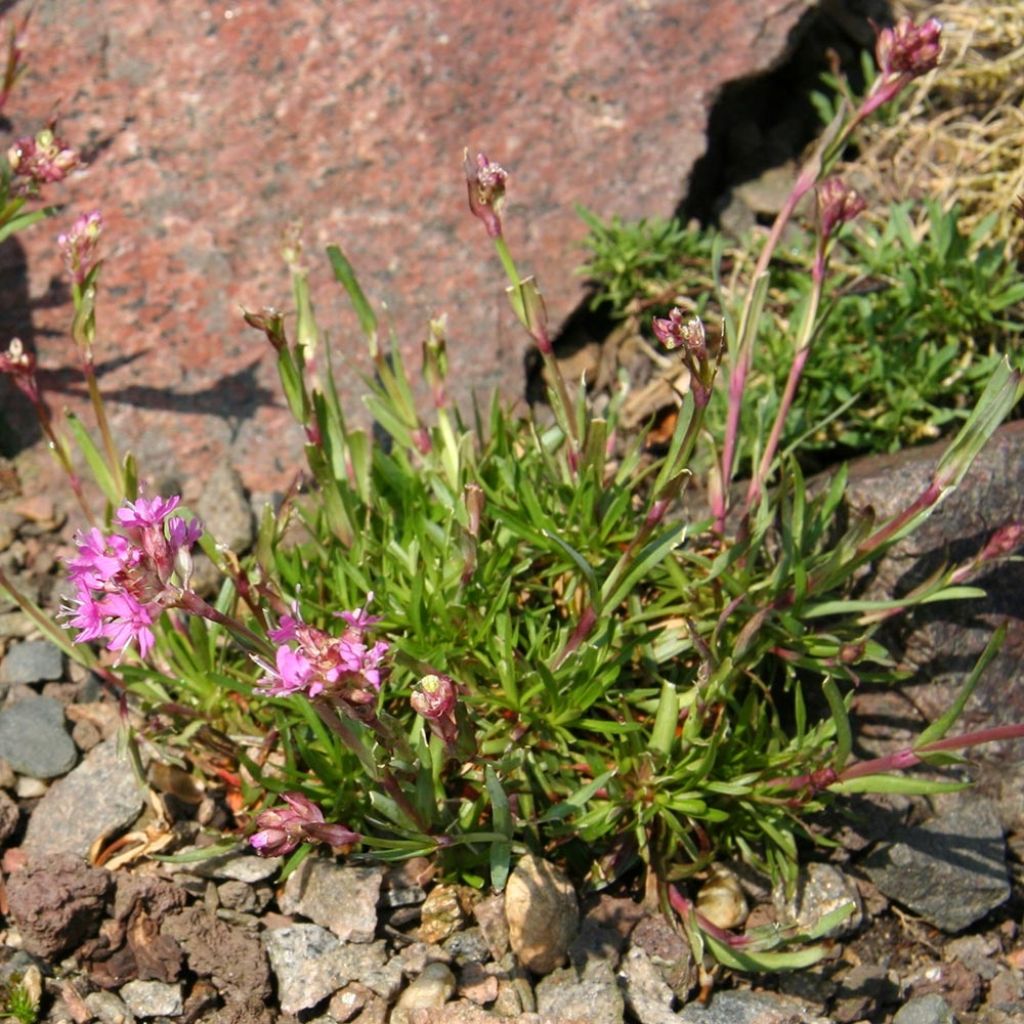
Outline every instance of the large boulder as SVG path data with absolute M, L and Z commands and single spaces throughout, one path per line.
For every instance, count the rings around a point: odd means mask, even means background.
M 0 256 L 0 294 L 25 311 L 3 329 L 40 346 L 46 384 L 77 409 L 85 408 L 67 328 L 72 314 L 54 238 L 79 212 L 101 207 L 106 221 L 98 358 L 102 386 L 111 399 L 115 432 L 138 452 L 145 472 L 203 479 L 227 452 L 251 490 L 267 490 L 286 482 L 300 454 L 300 432 L 286 429 L 270 347 L 240 320 L 239 307 L 292 306 L 280 254 L 285 231 L 302 221 L 315 300 L 336 349 L 344 404 L 356 415 L 370 365 L 359 333 L 321 254 L 326 243 L 339 243 L 353 259 L 367 292 L 415 367 L 427 318 L 447 312 L 457 395 L 496 385 L 521 394 L 524 338 L 508 310 L 500 268 L 480 225 L 469 216 L 461 167 L 463 148 L 482 149 L 512 172 L 506 226 L 524 270 L 536 273 L 556 323 L 579 302 L 582 225 L 573 204 L 627 217 L 669 215 L 683 196 L 692 167 L 705 150 L 709 110 L 726 82 L 758 75 L 780 61 L 810 5 L 790 0 L 679 0 L 480 4 L 460 2 L 347 4 L 299 0 L 262 3 L 155 2 L 42 0 L 34 5 L 27 52 L 30 72 L 5 110 L 19 135 L 39 127 L 60 101 L 62 134 L 86 151 L 90 168 L 49 193 L 69 205 L 56 221 L 21 235 Z M 22 434 L 31 431 L 27 406 L 0 380 L 0 405 Z

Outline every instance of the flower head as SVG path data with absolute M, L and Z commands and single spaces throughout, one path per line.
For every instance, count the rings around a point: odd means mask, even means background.
M 677 307 L 671 310 L 667 318 L 652 318 L 652 331 L 665 348 L 679 352 L 683 363 L 690 375 L 689 387 L 697 404 L 704 407 L 709 400 L 717 365 L 709 350 L 704 324 L 699 317 L 688 317 Z
M 57 241 L 69 274 L 76 285 L 81 286 L 98 264 L 97 256 L 102 228 L 102 215 L 98 210 L 79 215 L 68 232 L 59 235 Z
M 908 18 L 901 18 L 893 28 L 884 28 L 878 31 L 876 41 L 876 59 L 883 75 L 902 74 L 917 77 L 926 73 L 936 67 L 941 53 L 941 24 L 936 18 L 929 18 L 919 27 Z
M 508 177 L 507 172 L 499 165 L 491 161 L 482 153 L 478 153 L 474 161 L 467 151 L 464 157 L 464 167 L 467 183 L 470 211 L 483 222 L 490 238 L 499 238 L 502 233 L 500 212 L 504 202 L 505 190 Z
M 77 592 L 61 612 L 68 625 L 79 630 L 75 642 L 86 642 L 104 636 L 109 650 L 122 652 L 134 642 L 145 658 L 155 643 L 154 625 L 165 609 L 182 603 L 190 569 L 189 551 L 203 530 L 198 521 L 169 516 L 181 498 L 128 501 L 114 514 L 125 533 L 108 533 L 95 528 L 76 533 L 77 556 L 67 560 L 67 572 Z
M 346 623 L 347 629 L 338 637 L 303 622 L 297 605 L 293 605 L 292 614 L 281 615 L 278 627 L 269 631 L 270 639 L 278 645 L 274 667 L 258 660 L 265 674 L 261 687 L 271 696 L 287 696 L 301 691 L 311 698 L 327 693 L 351 712 L 374 705 L 383 680 L 385 659 L 390 647 L 385 641 L 370 642 L 366 630 L 380 619 L 368 614 L 367 606 L 372 597 L 372 592 L 361 609 L 337 613 Z
M 26 350 L 20 339 L 14 338 L 10 342 L 6 352 L 0 351 L 0 372 L 9 375 L 15 384 L 33 404 L 38 405 L 41 401 L 41 395 L 36 374 L 36 360 L 34 354 Z
M 866 208 L 866 202 L 854 189 L 848 186 L 839 177 L 830 177 L 820 183 L 817 189 L 817 203 L 821 235 L 826 238 L 830 236 L 837 226 L 852 220 Z
M 281 856 L 292 852 L 300 843 L 310 840 L 326 842 L 333 846 L 343 846 L 358 842 L 361 836 L 342 825 L 334 825 L 326 823 L 321 809 L 300 792 L 282 793 L 282 798 L 287 806 L 278 806 L 262 812 L 256 819 L 258 831 L 248 838 L 250 844 L 260 856 Z
M 453 745 L 458 735 L 456 711 L 458 693 L 456 685 L 447 675 L 430 674 L 422 677 L 410 696 L 410 706 L 427 721 L 432 731 L 437 735 L 449 746 Z
M 16 141 L 8 150 L 8 159 L 13 177 L 21 179 L 21 190 L 27 194 L 35 194 L 43 185 L 62 181 L 70 171 L 81 165 L 81 159 L 77 151 L 70 147 L 55 132 L 55 122 L 33 135 Z

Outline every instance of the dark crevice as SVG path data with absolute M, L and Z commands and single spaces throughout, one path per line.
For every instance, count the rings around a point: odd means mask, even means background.
M 793 29 L 783 59 L 766 73 L 726 84 L 710 113 L 706 154 L 692 168 L 687 194 L 679 202 L 675 215 L 685 222 L 695 219 L 703 226 L 715 225 L 737 186 L 797 158 L 821 131 L 823 126 L 809 96 L 822 88 L 821 77 L 836 59 L 855 90 L 863 85 L 861 54 L 873 46 L 875 24 L 890 24 L 892 19 L 885 0 L 825 0 L 807 12 Z M 554 344 L 559 356 L 569 355 L 585 344 L 605 341 L 616 323 L 606 311 L 590 309 L 592 294 L 588 294 L 565 320 Z M 527 398 L 534 401 L 545 391 L 540 380 L 539 360 L 526 359 Z

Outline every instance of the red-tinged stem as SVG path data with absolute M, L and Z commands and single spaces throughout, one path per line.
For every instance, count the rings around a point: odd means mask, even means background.
M 183 590 L 177 605 L 188 612 L 199 616 L 224 627 L 249 650 L 272 655 L 273 649 L 267 639 L 258 635 L 236 619 L 223 614 L 204 600 L 191 590 Z
M 720 494 L 716 495 L 714 508 L 715 528 L 720 536 L 724 535 L 726 518 L 728 511 L 728 493 L 733 474 L 743 396 L 753 357 L 752 329 L 748 323 L 752 310 L 757 282 L 766 271 L 784 230 L 800 201 L 813 188 L 818 175 L 818 163 L 812 158 L 801 170 L 790 193 L 776 217 L 753 271 L 751 287 L 746 296 L 739 329 L 740 348 L 730 374 L 727 419 L 721 462 L 722 485 Z
M 595 626 L 597 621 L 597 615 L 593 605 L 589 605 L 584 612 L 569 639 L 554 661 L 552 668 L 556 670 L 577 650 Z
M 692 917 L 702 930 L 717 940 L 734 948 L 740 948 L 749 945 L 751 939 L 745 935 L 735 935 L 714 924 L 698 911 L 692 901 L 682 895 L 675 886 L 669 885 L 668 890 L 669 900 L 672 907 L 681 917 Z
M 910 768 L 922 763 L 929 754 L 964 749 L 983 744 L 1024 738 L 1024 723 L 992 727 L 934 741 L 915 748 L 907 748 L 885 756 L 857 763 L 840 772 L 827 768 L 799 776 L 773 779 L 766 785 L 796 790 L 807 788 L 815 792 L 852 779 Z

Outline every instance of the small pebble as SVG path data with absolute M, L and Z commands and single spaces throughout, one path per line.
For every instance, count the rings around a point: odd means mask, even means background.
M 135 1017 L 122 1000 L 112 992 L 102 991 L 89 993 L 84 999 L 85 1004 L 94 1016 L 104 1024 L 134 1024 Z
M 180 984 L 169 984 L 152 980 L 133 980 L 121 988 L 120 995 L 131 1012 L 140 1018 L 148 1018 L 160 1016 L 176 1016 L 183 1012 L 183 1002 Z
M 19 776 L 15 788 L 16 796 L 21 799 L 34 799 L 42 797 L 48 790 L 48 784 L 45 780 L 34 778 L 30 776 Z
M 432 1009 L 442 1007 L 455 992 L 455 977 L 446 965 L 439 963 L 431 963 L 426 965 L 422 974 L 413 981 L 401 994 L 390 1018 L 390 1024 L 409 1024 L 411 1012 L 416 1009 Z
M 0 665 L 0 684 L 9 685 L 19 683 L 30 684 L 62 679 L 64 672 L 63 653 L 51 642 L 44 640 L 28 640 L 12 645 Z

